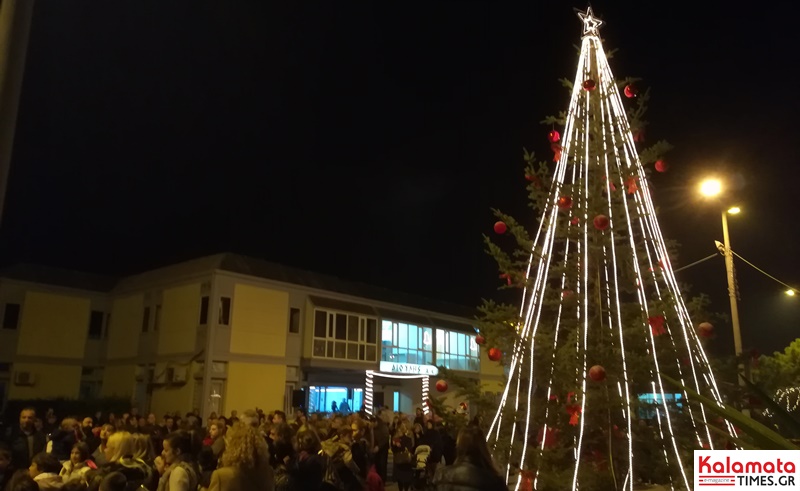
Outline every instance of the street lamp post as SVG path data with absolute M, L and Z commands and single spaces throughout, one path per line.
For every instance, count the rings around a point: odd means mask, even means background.
M 737 292 L 733 263 L 733 253 L 730 245 L 730 241 L 727 217 L 729 211 L 722 210 L 722 221 L 725 262 L 727 277 L 728 290 L 730 299 L 731 317 L 733 332 L 735 353 L 737 357 L 740 357 L 742 350 L 742 342 L 738 311 Z
M 733 333 L 735 354 L 738 360 L 738 373 L 745 373 L 746 368 L 741 358 L 742 352 L 742 340 L 738 309 L 738 294 L 734 271 L 733 254 L 730 242 L 729 230 L 727 216 L 730 214 L 737 214 L 741 211 L 739 207 L 732 207 L 727 210 L 723 208 L 721 214 L 723 234 L 723 253 L 725 260 L 726 273 L 731 313 L 731 321 Z M 705 196 L 711 198 L 719 196 L 722 192 L 722 185 L 720 181 L 715 179 L 709 179 L 702 182 L 700 186 L 700 192 Z M 745 380 L 739 375 L 738 382 L 741 387 L 745 387 Z M 742 413 L 749 415 L 749 409 L 743 408 Z

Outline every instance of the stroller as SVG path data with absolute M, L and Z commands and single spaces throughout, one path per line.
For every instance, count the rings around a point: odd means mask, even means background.
M 430 488 L 431 484 L 431 480 L 427 468 L 427 462 L 432 449 L 427 445 L 419 445 L 415 451 L 416 462 L 413 469 L 414 476 L 413 481 L 413 488 L 416 490 L 426 490 Z

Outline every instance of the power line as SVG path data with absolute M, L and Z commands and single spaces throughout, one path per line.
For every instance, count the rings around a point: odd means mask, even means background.
M 712 254 L 712 255 L 694 262 L 682 267 L 675 270 L 672 272 L 678 272 L 689 268 L 696 265 L 714 258 L 717 257 L 717 254 Z
M 790 285 L 776 278 L 747 260 L 740 255 L 734 251 L 731 252 L 741 260 L 750 266 L 754 269 L 763 274 L 774 281 L 780 284 L 793 291 L 797 292 L 798 290 Z

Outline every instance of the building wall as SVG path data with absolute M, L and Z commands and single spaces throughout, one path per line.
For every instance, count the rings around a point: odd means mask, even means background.
M 22 308 L 17 349 L 17 355 L 44 357 L 69 358 L 79 360 L 83 359 L 88 331 L 90 307 L 91 303 L 89 298 L 37 292 L 27 292 Z
M 196 283 L 163 290 L 162 299 L 162 308 L 157 351 L 158 355 L 185 353 L 194 353 L 199 320 L 199 313 L 201 301 L 201 285 Z M 151 316 L 155 315 L 155 310 L 151 307 Z
M 262 363 L 230 362 L 228 366 L 228 376 L 224 406 L 226 411 L 237 410 L 241 414 L 242 410 L 260 408 L 267 412 L 284 407 L 284 389 L 286 378 L 286 367 L 282 365 Z
M 230 353 L 285 357 L 286 349 L 289 309 L 289 292 L 258 287 L 237 283 L 234 289 L 234 296 L 232 302 L 231 334 Z
M 27 371 L 35 375 L 37 381 L 31 386 L 21 386 L 12 383 L 9 388 L 8 399 L 22 399 L 55 398 L 61 397 L 68 398 L 76 398 L 79 393 L 81 374 L 81 364 L 18 363 L 14 363 L 14 373 Z
M 109 329 L 107 358 L 110 360 L 124 358 L 133 358 L 137 356 L 139 340 L 141 334 L 144 296 L 141 294 L 115 298 L 112 305 L 111 319 Z
M 150 405 L 150 412 L 160 415 L 177 411 L 181 414 L 184 414 L 192 409 L 193 381 L 189 378 L 186 383 L 180 384 L 176 384 L 159 387 L 153 389 Z
M 132 364 L 124 364 L 122 365 L 114 365 L 106 366 L 104 370 L 102 387 L 101 392 L 101 397 L 132 397 L 135 385 L 135 375 L 136 365 Z

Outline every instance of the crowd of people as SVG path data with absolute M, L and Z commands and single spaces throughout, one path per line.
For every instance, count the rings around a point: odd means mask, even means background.
M 291 422 L 281 410 L 267 414 L 260 410 L 249 410 L 240 415 L 235 411 L 228 417 L 213 414 L 204 422 L 195 414 L 167 414 L 159 420 L 155 414 L 139 415 L 136 410 L 122 415 L 96 413 L 93 417 L 67 417 L 60 420 L 51 409 L 42 420 L 32 408 L 20 411 L 18 425 L 11 425 L 0 433 L 0 491 L 383 491 L 388 478 L 397 482 L 399 491 L 430 489 L 438 491 L 498 491 L 506 489 L 486 446 L 484 435 L 477 423 L 466 424 L 455 439 L 436 419 L 427 417 L 420 408 L 414 416 L 382 410 L 374 417 L 363 412 L 344 415 L 335 413 L 307 415 L 297 409 Z M 388 474 L 391 453 L 392 473 Z

